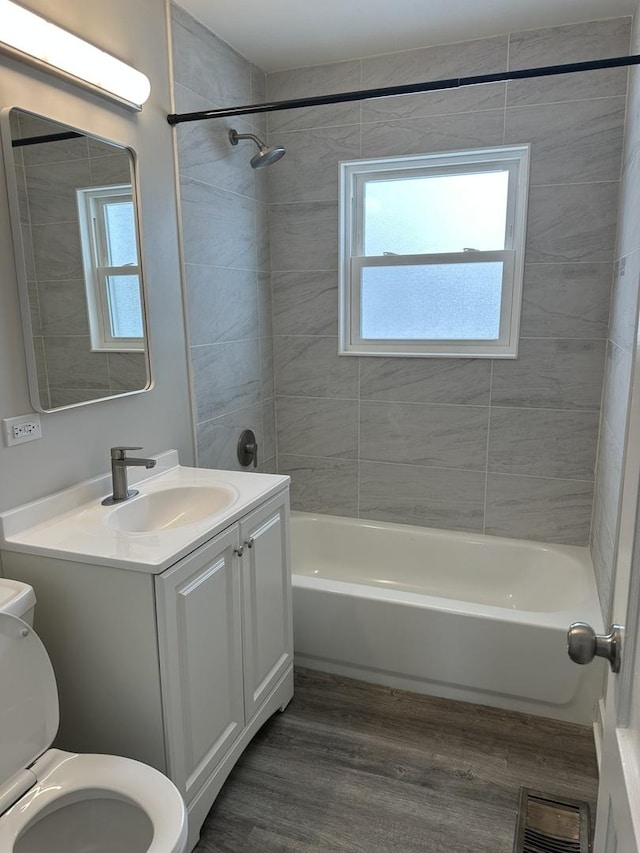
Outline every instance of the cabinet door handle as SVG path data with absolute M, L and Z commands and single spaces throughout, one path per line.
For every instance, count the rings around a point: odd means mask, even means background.
M 240 558 L 243 554 L 244 550 L 244 546 L 240 544 L 240 546 L 234 549 L 234 554 Z
M 243 544 L 247 545 L 245 546 L 250 549 L 253 548 L 254 543 L 254 539 L 255 538 L 251 537 Z

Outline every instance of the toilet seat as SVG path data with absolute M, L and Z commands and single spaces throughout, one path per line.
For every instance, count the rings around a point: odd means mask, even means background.
M 143 853 L 180 853 L 188 836 L 183 804 L 175 795 L 175 788 L 170 781 L 148 765 L 126 758 L 109 755 L 75 754 L 52 749 L 45 753 L 31 769 L 38 779 L 37 783 L 12 806 L 0 819 L 0 851 L 12 851 L 18 839 L 45 817 L 57 810 L 77 802 L 109 798 L 124 801 L 136 806 L 147 816 L 153 827 L 153 840 Z
M 179 792 L 167 777 L 148 765 L 120 756 L 69 753 L 49 748 L 58 729 L 58 698 L 54 673 L 46 650 L 32 627 L 13 614 L 0 611 L 0 784 L 0 852 L 35 853 L 73 853 L 75 829 L 89 839 L 119 833 L 118 846 L 78 846 L 78 849 L 120 849 L 138 853 L 182 853 L 187 839 L 186 809 Z M 137 841 L 126 847 L 128 826 Z M 55 840 L 66 838 L 60 845 Z M 33 845 L 32 839 L 42 838 Z

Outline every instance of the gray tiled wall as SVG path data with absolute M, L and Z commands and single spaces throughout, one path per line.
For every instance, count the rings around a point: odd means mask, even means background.
M 271 320 L 271 299 L 266 175 L 250 168 L 249 161 L 256 148 L 249 140 L 232 147 L 228 139 L 229 128 L 265 135 L 264 119 L 199 122 L 176 127 L 187 312 L 188 316 L 198 464 L 203 467 L 238 469 L 236 447 L 239 435 L 246 427 L 255 430 L 259 447 L 260 471 L 275 469 L 275 418 Z M 171 6 L 175 106 L 179 112 L 265 100 L 265 75 L 178 6 Z
M 640 189 L 640 73 L 634 68 L 630 70 L 626 128 L 618 221 L 618 233 L 614 282 L 612 297 L 605 369 L 605 384 L 602 409 L 592 532 L 592 553 L 605 621 L 608 615 L 618 533 L 625 444 L 627 436 L 627 422 L 637 330 L 640 269 L 640 233 L 638 211 Z M 631 53 L 640 52 L 640 15 L 636 14 L 632 35 Z
M 270 143 L 284 144 L 288 156 L 268 170 L 270 213 L 278 469 L 293 476 L 293 505 L 299 509 L 587 545 L 591 526 L 599 414 L 605 360 L 612 390 L 604 423 L 609 451 L 600 451 L 600 467 L 622 447 L 610 421 L 620 430 L 620 393 L 628 368 L 620 337 L 631 338 L 626 304 L 628 279 L 619 279 L 613 305 L 616 334 L 607 344 L 607 335 L 623 137 L 627 72 L 622 69 L 275 113 L 268 118 Z M 532 165 L 520 353 L 516 361 L 342 357 L 337 356 L 337 165 L 340 160 L 471 148 L 531 141 Z M 271 74 L 266 80 L 271 100 L 627 54 L 631 19 L 625 18 L 521 33 Z M 640 260 L 632 256 L 628 265 L 637 278 Z M 638 157 L 624 168 L 638 176 Z M 596 519 L 606 515 L 602 505 L 596 503 Z M 632 233 L 637 217 L 625 227 Z M 602 484 L 616 479 L 610 472 Z

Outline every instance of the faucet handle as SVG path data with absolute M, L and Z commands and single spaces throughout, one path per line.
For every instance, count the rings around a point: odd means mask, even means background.
M 139 446 L 118 446 L 110 448 L 111 459 L 116 460 L 122 460 L 126 458 L 127 451 L 133 451 L 143 449 Z

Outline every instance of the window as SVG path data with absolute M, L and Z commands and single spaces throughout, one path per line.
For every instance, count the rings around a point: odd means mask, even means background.
M 528 181 L 529 145 L 453 153 L 345 162 L 340 164 L 341 221 L 340 226 L 340 353 L 353 355 L 479 357 L 516 357 L 522 286 Z
M 83 261 L 88 306 L 92 351 L 144 351 L 144 333 L 135 214 L 131 185 L 83 188 L 77 191 Z

